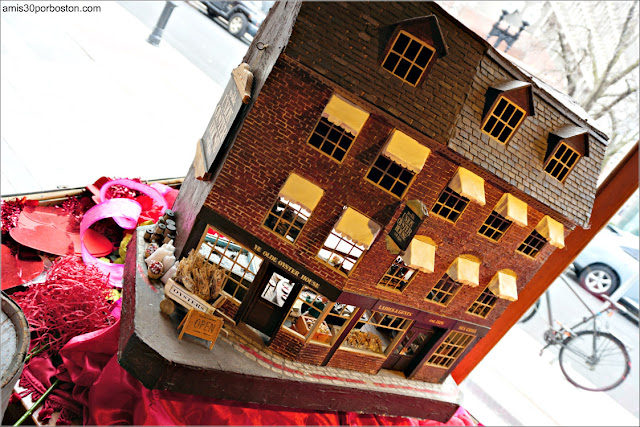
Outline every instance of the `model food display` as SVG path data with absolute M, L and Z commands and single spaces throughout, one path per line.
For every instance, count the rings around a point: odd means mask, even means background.
M 176 256 L 199 253 L 203 265 L 215 266 L 221 272 L 220 293 L 225 299 L 218 309 L 240 326 L 249 326 L 261 336 L 267 350 L 288 360 L 327 369 L 360 371 L 374 378 L 382 371 L 392 371 L 420 387 L 445 384 L 452 369 L 483 336 L 555 250 L 563 249 L 565 236 L 577 225 L 587 227 L 607 138 L 577 105 L 513 63 L 433 2 L 382 2 L 360 3 L 277 2 L 228 85 L 197 148 L 197 155 L 173 207 L 177 215 Z M 125 296 L 125 313 L 132 318 L 124 323 L 121 364 L 149 387 L 318 409 L 318 393 L 288 401 L 275 392 L 262 394 L 253 387 L 241 394 L 224 387 L 179 384 L 178 374 L 164 380 L 170 361 L 144 339 L 136 301 Z M 345 384 L 354 399 L 326 399 L 327 408 L 370 411 L 359 388 Z M 432 395 L 420 414 L 445 418 L 455 405 L 443 409 Z M 162 368 L 147 369 L 134 360 L 133 350 L 145 349 Z M 147 291 L 130 268 L 129 288 L 143 296 Z M 225 371 L 215 360 L 217 348 L 209 356 L 218 376 Z M 391 399 L 400 411 L 411 411 L 400 399 Z M 265 381 L 266 387 L 286 387 L 279 383 Z M 294 386 L 315 390 L 310 383 Z M 250 86 L 250 100 L 242 96 Z M 395 410 L 384 405 L 382 414 Z

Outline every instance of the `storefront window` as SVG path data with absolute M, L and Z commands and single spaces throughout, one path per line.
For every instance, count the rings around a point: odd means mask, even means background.
M 262 259 L 236 242 L 221 234 L 210 226 L 201 240 L 199 251 L 208 261 L 225 269 L 226 272 L 222 289 L 227 294 L 239 302 L 242 302 L 261 265 Z
M 330 343 L 332 338 L 332 333 L 328 325 L 324 320 L 324 312 L 331 303 L 327 298 L 308 287 L 304 286 L 298 295 L 294 303 L 287 319 L 284 325 L 304 336 L 308 340 L 312 340 L 325 343 Z M 322 322 L 316 328 L 318 321 Z
M 331 344 L 334 344 L 337 339 L 344 328 L 349 322 L 349 321 L 357 311 L 357 307 L 350 305 L 338 303 L 334 303 L 326 314 L 325 321 L 332 333 Z
M 363 314 L 359 321 L 346 338 L 342 345 L 344 347 L 350 347 L 360 350 L 369 351 L 380 354 L 385 354 L 388 348 L 392 348 L 394 343 L 411 324 L 410 320 L 399 317 L 368 310 L 366 310 Z

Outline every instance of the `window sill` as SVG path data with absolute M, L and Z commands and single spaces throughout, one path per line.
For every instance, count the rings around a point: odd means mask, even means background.
M 358 349 L 348 346 L 341 345 L 339 348 L 340 350 L 344 350 L 349 352 L 361 354 L 369 356 L 373 356 L 379 358 L 386 359 L 388 356 L 385 354 L 378 353 L 371 351 Z

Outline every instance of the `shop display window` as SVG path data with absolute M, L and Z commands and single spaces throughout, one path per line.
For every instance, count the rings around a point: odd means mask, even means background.
M 330 343 L 333 337 L 331 329 L 324 319 L 326 313 L 333 305 L 327 298 L 309 287 L 304 286 L 297 296 L 286 320 L 284 326 L 304 336 L 307 341 L 311 340 L 324 343 Z
M 223 281 L 222 291 L 230 296 L 237 302 L 242 302 L 262 263 L 262 259 L 238 243 L 223 235 L 213 228 L 209 226 L 201 240 L 198 250 L 208 261 L 223 268 L 226 272 Z
M 359 350 L 371 352 L 382 355 L 386 354 L 388 349 L 393 348 L 393 344 L 411 324 L 410 320 L 369 310 L 366 310 L 362 315 L 359 321 L 350 332 L 340 347 L 353 348 Z

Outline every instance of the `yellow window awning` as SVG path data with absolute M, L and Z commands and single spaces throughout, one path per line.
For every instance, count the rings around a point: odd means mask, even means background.
M 353 134 L 357 135 L 369 117 L 369 114 L 350 102 L 336 95 L 333 95 L 326 106 L 322 114 L 323 117 L 327 118 L 330 122 L 342 127 Z
M 426 236 L 415 236 L 409 244 L 402 258 L 405 264 L 410 267 L 426 273 L 433 273 L 434 271 L 435 253 L 437 246 L 433 240 Z
M 364 246 L 366 250 L 370 247 L 378 233 L 380 232 L 381 226 L 369 218 L 351 208 L 347 207 L 343 212 L 340 218 L 334 227 L 334 231 L 343 237 L 347 238 L 355 243 Z
M 552 245 L 560 249 L 564 248 L 564 229 L 563 225 L 559 222 L 546 215 L 542 219 L 538 224 L 535 229 L 539 233 Z
M 396 163 L 417 174 L 421 171 L 431 150 L 407 135 L 395 129 L 390 136 L 388 141 L 385 146 L 382 153 L 384 155 Z
M 316 185 L 297 174 L 292 173 L 287 179 L 280 191 L 279 196 L 289 201 L 290 202 L 298 204 L 308 211 L 312 212 L 315 208 L 322 197 L 324 192 L 324 190 Z
M 471 255 L 461 255 L 456 258 L 447 271 L 447 273 L 454 281 L 475 287 L 479 285 L 479 273 L 480 261 L 475 257 Z
M 523 227 L 527 226 L 527 204 L 518 199 L 510 193 L 505 193 L 503 195 L 494 209 L 500 215 L 509 220 L 514 222 Z
M 491 280 L 488 286 L 489 290 L 495 295 L 500 298 L 512 301 L 517 300 L 517 286 L 516 282 L 517 276 L 513 271 L 506 269 L 497 272 Z
M 482 205 L 485 205 L 484 179 L 464 168 L 460 167 L 449 183 L 450 188 L 459 194 Z

